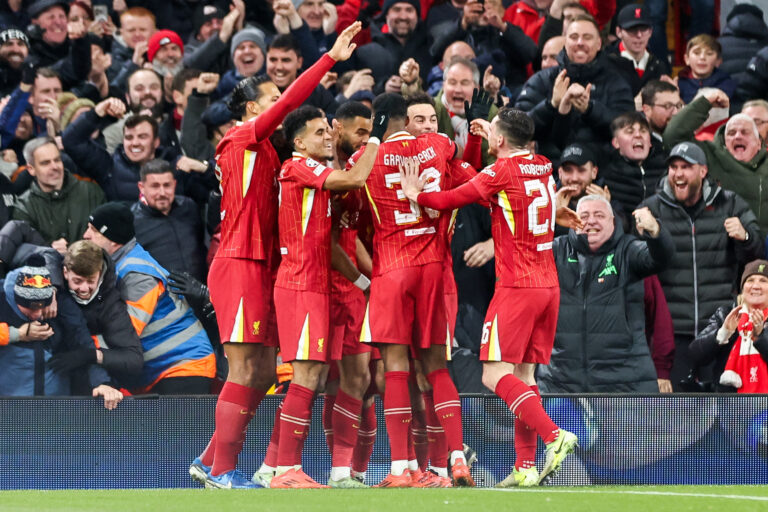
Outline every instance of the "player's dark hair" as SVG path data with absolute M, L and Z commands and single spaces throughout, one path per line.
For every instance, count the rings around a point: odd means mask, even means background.
M 341 121 L 350 121 L 357 117 L 361 117 L 370 119 L 372 114 L 370 109 L 365 105 L 357 101 L 347 101 L 340 106 L 336 111 L 335 118 Z
M 246 109 L 246 104 L 250 101 L 258 101 L 264 93 L 260 88 L 262 84 L 272 81 L 267 75 L 260 75 L 246 78 L 242 80 L 235 86 L 227 103 L 228 108 L 235 118 L 241 118 L 245 115 Z
M 130 128 L 134 128 L 140 124 L 145 122 L 149 123 L 152 129 L 153 138 L 157 138 L 158 136 L 159 127 L 157 121 L 152 117 L 148 115 L 132 115 L 125 120 L 124 127 L 124 131 Z
M 305 129 L 308 122 L 315 119 L 324 117 L 323 112 L 319 109 L 310 105 L 305 105 L 300 107 L 286 116 L 283 122 L 283 132 L 288 143 L 294 148 L 294 138 L 298 135 Z
M 202 71 L 196 69 L 190 68 L 184 68 L 176 74 L 173 79 L 171 87 L 172 91 L 183 93 L 187 82 L 190 80 L 195 79 L 199 77 Z
M 434 107 L 434 100 L 427 94 L 423 92 L 419 92 L 409 96 L 406 101 L 408 107 L 415 105 L 426 104 L 430 105 Z
M 510 107 L 504 107 L 497 113 L 498 121 L 498 127 L 501 133 L 505 138 L 508 145 L 521 148 L 525 147 L 532 139 L 534 135 L 535 127 L 533 120 L 524 112 Z
M 303 57 L 302 56 L 301 49 L 298 43 L 294 37 L 290 34 L 279 34 L 274 38 L 268 46 L 267 51 L 274 49 L 279 49 L 285 51 L 294 51 L 299 58 Z
M 146 177 L 151 174 L 158 174 L 173 173 L 173 169 L 170 164 L 170 163 L 163 159 L 156 158 L 142 165 L 140 171 L 140 179 L 142 182 L 146 182 Z
M 618 131 L 628 126 L 632 126 L 635 124 L 639 124 L 650 132 L 650 126 L 645 116 L 640 112 L 633 110 L 620 115 L 611 122 L 610 131 L 614 137 Z
M 390 120 L 405 120 L 407 116 L 407 103 L 401 94 L 394 93 L 383 93 L 375 98 L 372 105 L 375 114 L 381 111 L 388 111 Z
M 665 81 L 657 80 L 651 80 L 642 87 L 641 92 L 642 105 L 653 105 L 654 103 L 656 94 L 666 92 L 672 92 L 670 93 L 678 92 L 678 89 L 675 85 Z

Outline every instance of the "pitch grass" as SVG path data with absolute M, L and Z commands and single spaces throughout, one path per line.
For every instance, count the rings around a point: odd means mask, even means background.
M 302 490 L 207 491 L 200 489 L 21 491 L 0 491 L 0 512 L 78 511 L 140 512 L 249 511 L 282 511 L 305 512 L 313 511 L 430 512 L 434 510 L 471 511 L 586 512 L 697 512 L 733 510 L 741 512 L 768 511 L 768 486 L 593 486 L 565 488 L 541 488 L 525 490 L 462 489 Z

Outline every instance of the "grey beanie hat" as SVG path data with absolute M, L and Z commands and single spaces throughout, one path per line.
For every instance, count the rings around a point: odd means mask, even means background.
M 244 41 L 251 41 L 261 48 L 262 53 L 266 56 L 266 50 L 265 35 L 260 29 L 253 27 L 246 27 L 235 34 L 232 38 L 230 50 L 230 54 L 232 58 L 237 47 Z

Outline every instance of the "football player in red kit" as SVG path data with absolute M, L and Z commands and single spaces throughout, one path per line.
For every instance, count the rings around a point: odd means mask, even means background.
M 216 405 L 216 429 L 206 449 L 190 466 L 190 476 L 214 488 L 248 488 L 261 487 L 243 476 L 236 468 L 237 458 L 242 448 L 248 423 L 265 394 L 274 381 L 276 338 L 272 294 L 273 282 L 271 269 L 277 213 L 277 178 L 280 162 L 269 138 L 282 122 L 284 117 L 303 103 L 334 64 L 348 59 L 356 48 L 352 40 L 360 30 L 360 22 L 355 22 L 342 32 L 332 48 L 294 82 L 282 95 L 273 83 L 263 78 L 251 77 L 240 82 L 233 91 L 229 108 L 241 121 L 227 133 L 216 148 L 216 171 L 222 192 L 221 209 L 221 245 L 211 266 L 208 281 L 211 300 L 217 313 L 220 333 L 229 364 L 229 373 Z
M 271 480 L 270 488 L 312 488 L 323 487 L 301 470 L 301 454 L 306 432 L 310 427 L 312 406 L 323 368 L 334 348 L 330 343 L 329 319 L 330 311 L 331 225 L 332 219 L 331 192 L 359 189 L 364 185 L 376 158 L 379 141 L 387 125 L 387 113 L 382 110 L 376 113 L 371 136 L 356 163 L 349 171 L 337 170 L 325 165 L 334 155 L 332 133 L 323 113 L 315 107 L 303 106 L 285 117 L 283 128 L 285 136 L 294 149 L 293 158 L 285 162 L 280 172 L 279 215 L 280 250 L 282 256 L 275 284 L 274 295 L 281 352 L 284 360 L 292 362 L 294 376 L 283 403 L 279 426 L 280 430 L 276 476 Z M 344 409 L 349 426 L 341 436 L 350 441 L 346 466 L 348 470 L 363 401 L 348 395 L 340 395 L 335 405 Z M 331 480 L 332 486 L 343 487 L 364 485 L 351 478 L 347 469 L 347 474 Z M 351 279 L 359 278 L 360 273 L 356 271 Z
M 414 162 L 406 163 L 401 179 L 404 195 L 422 207 L 449 210 L 482 200 L 490 200 L 496 263 L 496 290 L 486 316 L 481 347 L 481 359 L 484 363 L 483 383 L 505 401 L 516 418 L 515 431 L 515 446 L 518 457 L 513 471 L 499 486 L 535 486 L 559 468 L 562 461 L 577 445 L 577 436 L 556 426 L 543 409 L 534 376 L 535 365 L 549 362 L 554 341 L 559 301 L 559 286 L 552 250 L 555 220 L 571 227 L 578 226 L 579 221 L 574 212 L 565 208 L 557 209 L 555 189 L 551 162 L 543 156 L 532 154 L 527 148 L 534 134 L 534 123 L 524 112 L 504 107 L 490 125 L 489 143 L 498 160 L 463 185 L 451 190 L 429 193 Z M 546 443 L 546 464 L 540 474 L 535 467 L 536 434 Z

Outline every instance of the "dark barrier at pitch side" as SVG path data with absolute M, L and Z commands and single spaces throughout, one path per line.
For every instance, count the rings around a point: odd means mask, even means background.
M 585 395 L 545 397 L 545 407 L 557 424 L 577 434 L 581 446 L 550 484 L 554 485 L 625 484 L 768 484 L 768 395 L 737 396 L 687 395 L 642 397 Z M 106 411 L 98 400 L 83 398 L 0 398 L 0 489 L 121 488 L 156 488 L 195 487 L 187 472 L 189 463 L 205 447 L 213 428 L 215 396 L 159 398 L 128 398 L 114 411 Z M 510 472 L 513 461 L 513 418 L 499 398 L 475 395 L 462 397 L 465 441 L 477 451 L 479 459 L 472 471 L 478 485 L 491 486 Z M 238 467 L 249 475 L 259 467 L 268 443 L 279 397 L 266 397 L 251 424 Z M 314 407 L 312 428 L 304 453 L 305 471 L 325 483 L 331 467 L 321 425 L 322 399 L 318 399 Z M 368 473 L 368 483 L 377 483 L 389 470 L 387 442 L 380 402 L 376 402 L 379 413 L 378 437 Z M 539 468 L 543 457 L 543 446 L 539 445 Z

